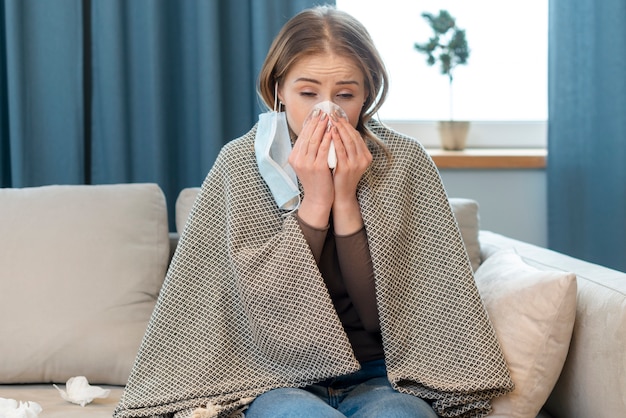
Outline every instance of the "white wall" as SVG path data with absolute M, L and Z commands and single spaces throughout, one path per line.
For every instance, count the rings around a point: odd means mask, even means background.
M 547 246 L 547 183 L 545 169 L 441 169 L 441 176 L 449 196 L 471 198 L 479 202 L 482 228 L 496 232 L 543 247 Z M 472 121 L 467 143 L 468 148 L 545 148 L 547 144 L 547 123 L 542 121 L 491 122 L 485 121 Z M 440 143 L 436 122 L 387 120 L 383 122 L 391 128 L 417 139 L 427 148 L 439 148 Z
M 442 169 L 440 173 L 445 187 L 450 197 L 460 197 L 471 198 L 479 202 L 481 228 L 544 247 L 547 246 L 547 186 L 545 170 L 526 169 L 522 170 L 486 170 Z

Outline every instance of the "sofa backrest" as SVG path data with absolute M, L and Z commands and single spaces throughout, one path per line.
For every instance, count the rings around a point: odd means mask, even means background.
M 167 210 L 162 190 L 156 184 L 124 184 L 96 186 L 51 186 L 0 190 L 0 383 L 64 382 L 72 376 L 86 376 L 90 382 L 104 384 L 125 384 L 165 275 L 169 251 Z

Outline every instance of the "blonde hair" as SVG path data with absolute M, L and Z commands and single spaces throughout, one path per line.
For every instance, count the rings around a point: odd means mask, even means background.
M 292 66 L 302 57 L 331 52 L 352 60 L 360 68 L 364 75 L 366 89 L 368 93 L 357 124 L 357 130 L 363 135 L 382 145 L 379 139 L 365 127 L 367 123 L 383 104 L 388 90 L 388 75 L 384 64 L 366 28 L 352 16 L 331 6 L 319 6 L 302 11 L 287 22 L 273 41 L 259 75 L 258 93 L 267 107 L 272 110 L 275 102 L 275 89 L 276 83 L 280 84 Z

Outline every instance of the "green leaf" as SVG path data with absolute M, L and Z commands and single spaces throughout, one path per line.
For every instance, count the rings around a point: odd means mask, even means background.
M 453 78 L 452 73 L 453 69 L 458 65 L 466 65 L 470 54 L 470 50 L 468 46 L 465 30 L 457 27 L 455 19 L 445 10 L 440 10 L 438 15 L 426 12 L 420 14 L 429 24 L 433 32 L 433 36 L 425 43 L 415 43 L 413 48 L 427 56 L 427 64 L 431 66 L 438 62 L 440 63 L 440 69 L 441 73 L 448 76 L 451 84 Z

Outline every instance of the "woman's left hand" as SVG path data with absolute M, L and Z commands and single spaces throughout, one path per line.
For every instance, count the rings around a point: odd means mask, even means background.
M 361 216 L 356 194 L 356 189 L 361 178 L 371 163 L 373 158 L 361 134 L 344 118 L 333 116 L 333 126 L 331 130 L 331 137 L 334 143 L 337 159 L 337 165 L 333 174 L 334 192 L 333 211 L 334 229 L 337 234 L 345 235 L 355 232 L 362 227 L 363 222 Z
M 335 200 L 350 199 L 356 196 L 356 190 L 358 183 L 372 161 L 372 156 L 364 140 L 361 135 L 346 119 L 333 117 L 333 128 L 331 128 L 331 137 L 334 143 L 337 159 L 337 166 L 334 171 Z

